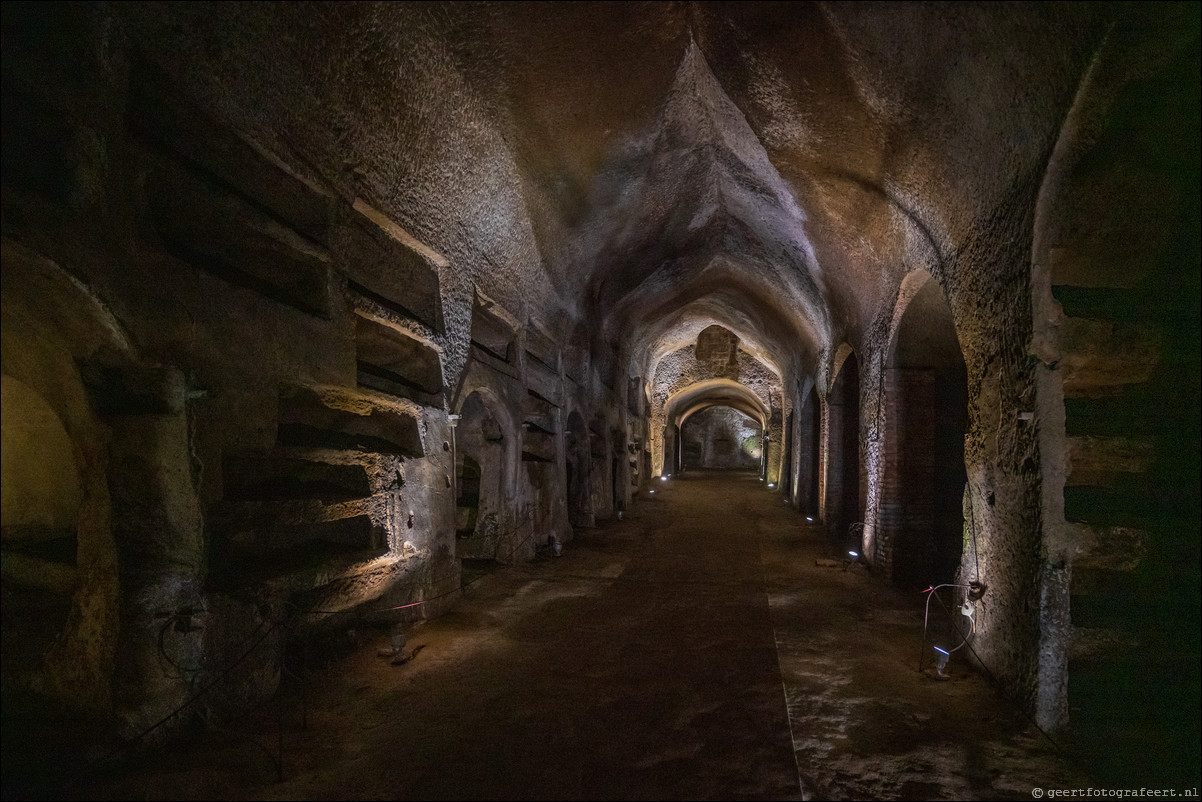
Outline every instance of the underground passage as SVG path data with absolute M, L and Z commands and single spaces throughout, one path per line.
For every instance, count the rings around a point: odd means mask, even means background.
M 1197 797 L 1200 779 L 1200 325 L 1199 5 L 1195 3 L 410 3 L 8 2 L 3 5 L 2 292 L 2 765 L 4 799 L 1026 799 L 1067 794 Z

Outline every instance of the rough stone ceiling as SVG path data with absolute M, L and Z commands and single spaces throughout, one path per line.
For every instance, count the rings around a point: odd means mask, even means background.
M 725 324 L 778 372 L 810 373 L 844 339 L 857 344 L 907 272 L 921 267 L 954 284 L 958 253 L 986 234 L 1018 184 L 1041 176 L 1085 67 L 1106 30 L 1095 4 L 735 3 L 344 4 L 140 5 L 128 14 L 159 61 L 188 76 L 239 127 L 283 154 L 300 154 L 321 178 L 347 194 L 364 194 L 450 260 L 457 270 L 442 278 L 453 296 L 479 286 L 516 313 L 565 337 L 571 325 L 647 361 L 709 321 Z

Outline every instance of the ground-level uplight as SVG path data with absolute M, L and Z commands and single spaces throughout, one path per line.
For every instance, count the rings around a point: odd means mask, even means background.
M 947 675 L 944 672 L 950 657 L 950 652 L 936 645 L 934 648 L 937 654 L 936 659 L 936 672 L 939 677 L 944 677 Z

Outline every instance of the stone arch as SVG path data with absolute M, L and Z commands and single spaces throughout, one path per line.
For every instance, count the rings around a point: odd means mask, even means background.
M 752 409 L 744 405 L 713 403 L 694 409 L 681 418 L 680 431 L 682 457 L 681 466 L 683 470 L 708 469 L 737 470 L 761 470 L 764 456 L 763 425 Z
M 820 513 L 820 503 L 822 404 L 815 386 L 811 384 L 803 400 L 797 409 L 795 430 L 793 441 L 796 445 L 793 501 L 795 508 L 810 519 L 818 517 Z
M 123 327 L 88 287 L 52 262 L 4 239 L 0 363 L 2 371 L 3 505 L 0 544 L 3 554 L 3 619 L 6 691 L 27 695 L 31 709 L 59 712 L 65 709 L 103 718 L 113 715 L 116 672 L 113 659 L 123 638 L 136 638 L 136 627 L 122 627 L 118 547 L 113 531 L 110 481 L 121 466 L 110 466 L 109 447 L 124 441 L 96 411 L 105 407 L 105 394 L 96 381 L 106 368 L 118 370 L 132 365 L 134 350 Z
M 770 419 L 768 404 L 748 387 L 729 379 L 710 379 L 693 383 L 676 391 L 668 397 L 664 405 L 665 415 L 665 430 L 663 439 L 667 456 L 664 461 L 663 474 L 669 474 L 683 465 L 682 441 L 680 437 L 681 429 L 690 416 L 705 408 L 713 406 L 728 406 L 758 421 L 762 429 L 766 429 Z
M 964 524 L 962 502 L 967 477 L 964 459 L 964 438 L 967 425 L 967 373 L 951 311 L 938 282 L 922 270 L 910 273 L 903 282 L 895 309 L 893 331 L 883 374 L 883 456 L 880 467 L 880 493 L 873 561 L 901 587 L 918 588 L 952 582 L 961 561 Z
M 67 628 L 75 590 L 78 585 L 77 536 L 83 493 L 75 444 L 47 400 L 22 381 L 5 374 L 0 378 L 2 453 L 0 472 L 2 476 L 0 540 L 4 557 L 3 622 L 6 672 L 37 672 L 44 656 Z
M 2 480 L 0 520 L 6 540 L 26 534 L 32 536 L 37 532 L 60 532 L 74 529 L 82 498 L 80 475 L 73 444 L 60 419 L 44 398 L 23 382 L 5 374 L 0 378 L 3 424 L 0 429 L 3 441 L 0 459 Z
M 1039 647 L 1036 719 L 1045 727 L 1069 726 L 1076 734 L 1089 733 L 1092 749 L 1126 757 L 1137 734 L 1129 702 L 1133 687 L 1146 698 L 1144 720 L 1189 722 L 1178 729 L 1190 736 L 1162 744 L 1157 764 L 1199 768 L 1197 636 L 1183 640 L 1168 631 L 1198 632 L 1197 536 L 1199 517 L 1199 270 L 1197 36 L 1190 43 L 1142 52 L 1125 39 L 1108 38 L 1094 55 L 1061 128 L 1037 197 L 1030 265 L 1035 401 L 1027 413 L 1038 424 L 1040 485 Z M 1114 645 L 1073 657 L 1067 632 L 1108 631 Z M 1189 595 L 1132 592 L 1137 587 L 1175 588 Z M 1190 116 L 1188 129 L 1171 116 L 1183 110 Z M 1125 425 L 1106 427 L 1105 417 L 1126 421 Z M 1150 225 L 1172 219 L 1177 225 Z M 1126 767 L 1113 777 L 1131 775 Z
M 780 485 L 782 494 L 786 500 L 795 503 L 794 450 L 794 443 L 795 409 L 790 409 L 784 418 L 784 429 L 782 447 L 782 473 L 780 479 Z
M 837 546 L 858 551 L 862 550 L 862 530 L 855 526 L 864 522 L 865 481 L 860 436 L 860 368 L 856 354 L 845 342 L 836 351 L 833 369 L 834 376 L 824 410 L 826 452 L 823 487 L 823 518 L 828 535 Z
M 591 527 L 595 525 L 595 518 L 590 490 L 590 482 L 592 463 L 591 456 L 590 433 L 582 413 L 577 409 L 569 413 L 565 435 L 565 482 L 569 523 L 574 527 Z
M 458 419 L 455 431 L 455 502 L 456 556 L 462 559 L 495 559 L 502 540 L 511 527 L 513 514 L 506 501 L 514 496 L 509 490 L 514 482 L 515 438 L 511 420 L 493 393 L 486 388 L 476 388 L 463 397 L 458 406 Z

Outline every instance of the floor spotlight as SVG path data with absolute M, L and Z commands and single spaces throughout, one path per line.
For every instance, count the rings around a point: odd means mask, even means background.
M 934 648 L 937 654 L 936 659 L 936 673 L 938 677 L 945 678 L 948 676 L 945 672 L 950 656 L 950 652 L 939 647 L 935 646 Z

